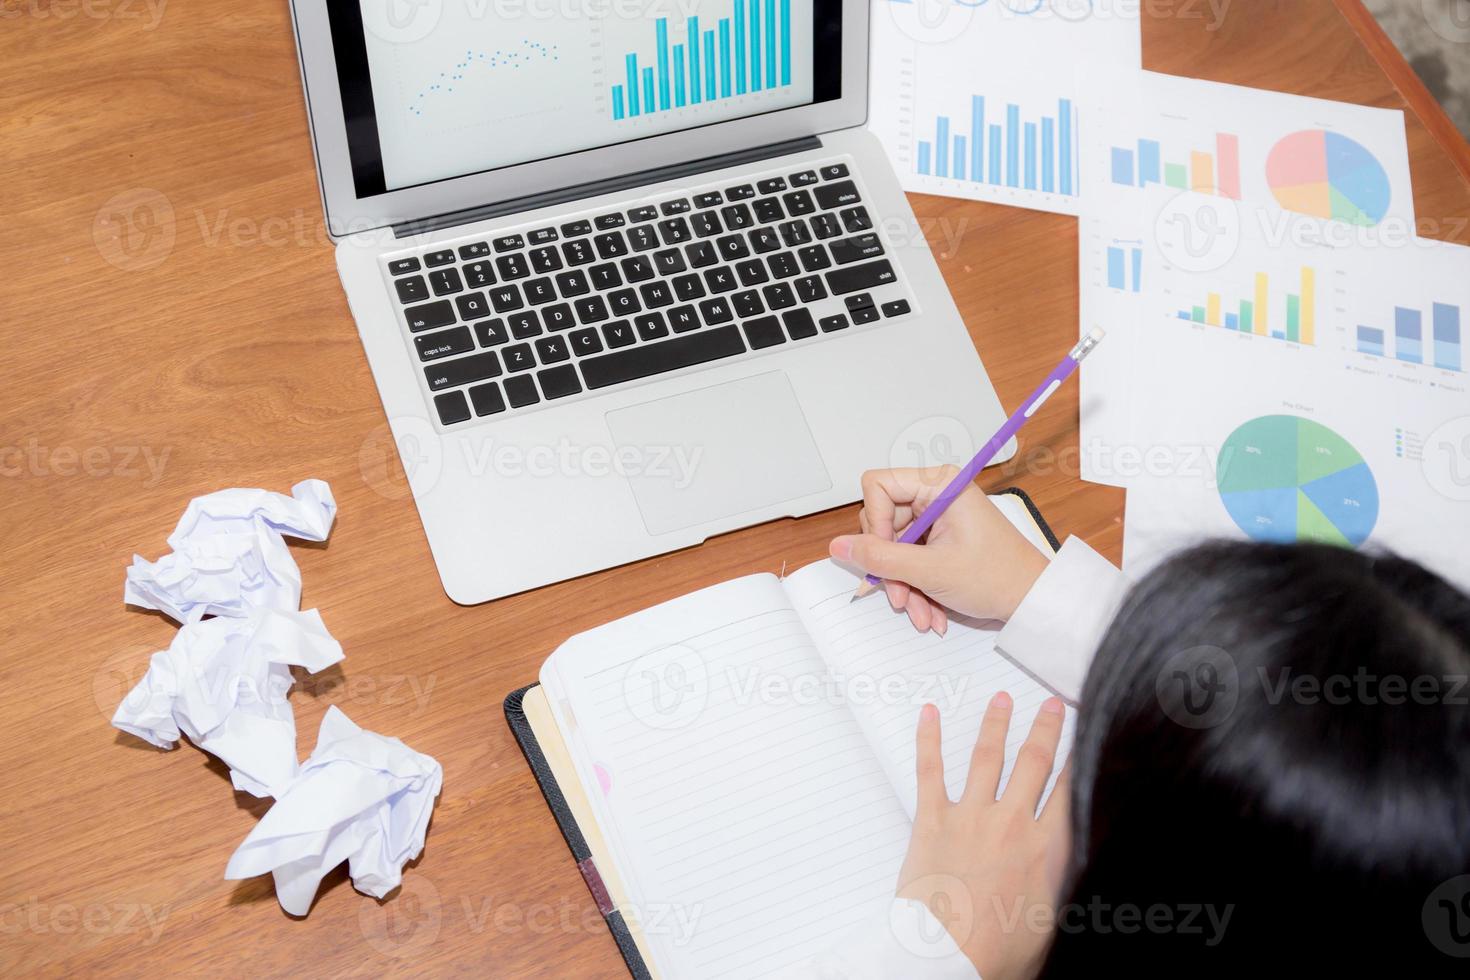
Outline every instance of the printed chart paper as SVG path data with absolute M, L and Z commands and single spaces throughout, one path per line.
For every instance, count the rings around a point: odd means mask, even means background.
M 1180 317 L 1301 351 L 1304 362 L 1319 348 L 1317 331 L 1328 311 L 1321 299 L 1350 254 L 1412 249 L 1415 225 L 1402 113 L 1143 72 L 1127 78 L 1083 70 L 1090 112 L 1099 122 L 1085 132 L 1081 154 L 1084 206 L 1079 223 L 1080 335 L 1101 325 L 1110 338 L 1081 370 L 1083 477 L 1098 482 L 1130 487 L 1137 468 L 1126 461 L 1145 443 L 1131 427 L 1141 412 L 1170 411 L 1196 418 L 1189 406 L 1139 405 L 1153 384 L 1149 371 L 1199 372 L 1199 365 L 1165 362 L 1138 348 L 1144 327 L 1159 317 Z
M 1093 59 L 1122 70 L 1137 69 L 1142 61 L 1138 5 L 1097 3 L 1092 0 L 877 0 L 872 8 L 870 129 L 882 140 L 906 191 L 980 200 L 1077 215 L 1081 190 L 1079 135 L 1091 122 L 1079 108 L 1073 68 Z
M 1400 249 L 1278 249 L 1250 255 L 1210 285 L 1166 283 L 1145 307 L 1135 335 L 1136 376 L 1149 379 L 1133 398 L 1133 432 L 1148 450 L 1146 463 L 1130 482 L 1125 532 L 1125 566 L 1131 571 L 1147 568 L 1176 547 L 1207 536 L 1283 542 L 1309 541 L 1392 550 L 1422 562 L 1465 585 L 1470 585 L 1470 392 L 1463 341 L 1470 315 L 1470 248 L 1421 240 Z

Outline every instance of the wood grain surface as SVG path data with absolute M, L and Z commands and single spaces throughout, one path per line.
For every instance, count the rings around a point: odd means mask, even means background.
M 0 144 L 5 176 L 0 225 L 0 306 L 4 327 L 0 455 L 4 656 L 0 668 L 4 795 L 0 810 L 0 972 L 53 974 L 450 975 L 620 977 L 624 969 L 500 714 L 504 694 L 534 679 L 542 659 L 571 633 L 722 579 L 821 558 L 830 537 L 855 526 L 855 507 L 732 533 L 702 546 L 479 607 L 456 607 L 440 590 L 325 238 L 285 0 L 0 0 Z M 292 920 L 277 908 L 269 878 L 224 882 L 225 861 L 263 813 L 266 804 L 231 790 L 224 768 L 190 746 L 163 754 L 107 725 L 119 699 L 176 631 L 164 617 L 123 607 L 123 570 L 134 551 L 155 558 L 188 499 L 225 486 L 257 486 L 283 491 L 308 475 L 329 481 L 341 507 L 329 544 L 293 548 L 305 578 L 305 606 L 318 606 L 348 655 L 339 667 L 302 682 L 292 696 L 304 756 L 328 704 L 441 760 L 446 779 L 425 850 L 398 894 L 382 904 L 355 893 L 341 868 L 328 879 L 308 919 Z M 1360 22 L 1357 0 L 1144 0 L 1144 60 L 1151 69 L 1406 110 L 1418 213 L 1424 235 L 1470 242 L 1466 153 L 1396 54 Z M 1004 402 L 1014 405 L 1076 334 L 1076 223 L 1072 219 L 933 197 L 915 197 L 945 274 Z M 1078 534 L 1116 560 L 1120 546 L 1122 493 L 1077 479 L 1076 386 L 1071 386 L 1025 431 L 1017 461 L 985 474 L 985 486 L 1026 488 L 1061 534 Z

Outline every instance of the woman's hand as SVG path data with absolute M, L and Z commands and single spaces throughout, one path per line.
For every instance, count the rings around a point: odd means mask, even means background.
M 986 980 L 1013 980 L 1036 976 L 1053 933 L 1061 871 L 1067 857 L 1068 771 L 1064 770 L 1038 819 L 1036 810 L 1054 763 L 1064 716 L 1060 698 L 1045 701 L 1016 760 L 1003 796 L 996 798 L 1012 711 L 1011 698 L 1002 692 L 991 701 L 983 719 L 962 800 L 950 802 L 944 781 L 938 709 L 928 704 L 921 711 L 917 734 L 917 809 L 910 846 L 900 874 L 898 896 L 925 903 Z
M 830 543 L 831 556 L 882 578 L 892 608 L 905 610 L 920 632 L 933 628 L 942 635 L 947 627 L 945 608 L 981 619 L 1008 620 L 1047 565 L 1047 560 L 976 486 L 968 487 L 929 530 L 924 546 L 898 544 L 895 539 L 938 495 L 958 471 L 953 467 L 922 469 L 875 470 L 863 474 L 864 506 L 859 516 L 863 534 L 838 537 Z

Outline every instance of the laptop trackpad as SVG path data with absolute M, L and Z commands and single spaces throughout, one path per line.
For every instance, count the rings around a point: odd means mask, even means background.
M 832 483 L 786 373 L 775 371 L 608 412 L 605 416 L 648 532 L 656 536 L 830 489 Z

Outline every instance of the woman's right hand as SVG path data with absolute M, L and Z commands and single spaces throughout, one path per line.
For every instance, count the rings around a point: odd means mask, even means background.
M 1047 558 L 1036 549 L 977 486 L 968 487 L 929 530 L 924 546 L 898 544 L 895 539 L 933 501 L 958 471 L 955 467 L 877 470 L 863 474 L 864 506 L 859 516 L 863 534 L 838 537 L 830 543 L 831 556 L 881 578 L 893 609 L 905 610 L 920 632 L 933 628 L 942 635 L 947 626 L 946 608 L 974 618 L 1008 620 L 1047 565 Z

